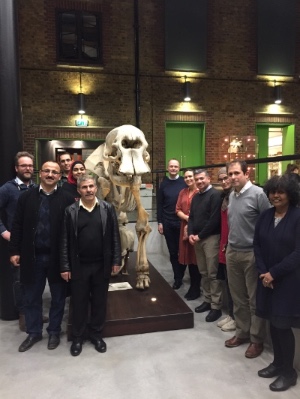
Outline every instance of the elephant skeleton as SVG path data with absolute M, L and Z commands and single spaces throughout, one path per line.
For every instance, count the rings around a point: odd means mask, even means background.
M 90 171 L 98 176 L 98 197 L 112 203 L 116 210 L 118 217 L 122 249 L 122 266 L 123 268 L 128 256 L 128 252 L 133 250 L 134 238 L 134 234 L 125 227 L 128 221 L 126 213 L 137 208 L 137 220 L 135 228 L 138 240 L 136 267 L 137 279 L 136 288 L 141 289 L 148 288 L 150 283 L 149 272 L 149 266 L 146 253 L 146 241 L 151 229 L 148 222 L 148 214 L 142 205 L 140 196 L 141 176 L 146 173 L 150 172 L 149 162 L 150 156 L 147 150 L 148 144 L 142 131 L 131 125 L 123 125 L 114 129 L 107 134 L 105 143 L 101 145 L 89 156 L 85 162 L 86 169 Z

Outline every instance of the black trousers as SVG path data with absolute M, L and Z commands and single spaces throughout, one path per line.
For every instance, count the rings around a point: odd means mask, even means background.
M 293 366 L 295 351 L 295 338 L 293 333 L 292 328 L 281 329 L 276 327 L 270 323 L 270 330 L 273 347 L 274 355 L 274 359 L 273 364 L 277 367 L 282 367 L 282 375 L 289 377 L 294 374 L 294 370 Z
M 172 267 L 174 275 L 174 281 L 182 281 L 186 269 L 186 265 L 181 265 L 178 260 L 179 249 L 180 229 L 180 222 L 173 223 L 171 222 L 163 222 L 163 229 L 166 242 L 170 256 L 170 260 Z
M 108 291 L 109 279 L 104 277 L 104 274 L 102 265 L 96 264 L 90 265 L 82 265 L 82 278 L 77 280 L 71 280 L 71 291 L 72 313 L 72 332 L 73 338 L 83 338 L 89 321 L 90 337 L 97 339 L 101 337 L 106 315 L 107 295 Z M 89 314 L 89 304 L 91 305 L 90 320 L 88 320 Z

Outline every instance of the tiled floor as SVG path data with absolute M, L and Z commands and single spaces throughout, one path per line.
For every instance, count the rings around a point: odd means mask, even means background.
M 214 323 L 205 323 L 205 314 L 195 314 L 195 327 L 191 329 L 111 338 L 106 339 L 108 350 L 105 354 L 98 353 L 90 343 L 86 343 L 80 356 L 74 359 L 69 352 L 69 345 L 64 334 L 60 346 L 54 351 L 47 350 L 47 338 L 45 333 L 43 339 L 27 352 L 19 354 L 18 347 L 27 335 L 18 330 L 17 321 L 0 321 L 0 349 L 1 353 L 0 372 L 0 399 L 24 398 L 29 399 L 95 399 L 216 399 L 220 398 L 241 399 L 270 399 L 276 398 L 295 399 L 300 397 L 300 383 L 284 393 L 272 393 L 268 387 L 270 381 L 257 377 L 257 371 L 271 363 L 272 355 L 268 349 L 257 359 L 246 359 L 244 355 L 246 346 L 230 349 L 224 347 L 224 341 L 234 334 L 222 332 Z M 165 255 L 149 254 L 149 259 L 169 282 L 172 283 L 171 267 Z M 182 298 L 188 287 L 187 276 L 184 285 L 178 292 Z M 187 303 L 193 308 L 201 303 L 201 299 Z M 49 294 L 45 294 L 45 309 L 49 303 Z

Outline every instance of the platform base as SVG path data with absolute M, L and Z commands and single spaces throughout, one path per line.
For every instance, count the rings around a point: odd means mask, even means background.
M 117 276 L 111 279 L 110 283 L 127 282 L 134 288 L 129 290 L 119 291 L 111 291 L 108 293 L 107 314 L 105 327 L 103 331 L 103 337 L 109 337 L 127 335 L 192 328 L 194 327 L 194 315 L 192 311 L 175 291 L 170 286 L 153 266 L 149 263 L 151 284 L 149 288 L 143 291 L 135 290 L 136 278 L 135 267 L 136 253 L 131 253 L 129 258 L 128 267 L 129 275 L 123 275 Z M 68 333 L 68 339 L 70 339 L 71 331 L 70 317 L 69 316 Z

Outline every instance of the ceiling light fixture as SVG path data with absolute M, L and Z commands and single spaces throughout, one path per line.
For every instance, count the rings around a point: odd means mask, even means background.
M 81 114 L 81 115 L 86 113 L 85 108 L 85 97 L 83 93 L 82 92 L 82 86 L 81 75 L 81 71 L 80 73 L 80 91 L 78 95 L 78 113 Z
M 190 82 L 186 80 L 186 76 L 185 75 L 184 90 L 184 100 L 185 102 L 189 102 L 191 101 L 190 90 Z
M 282 99 L 282 89 L 281 91 L 282 86 L 280 85 L 276 85 L 276 81 L 274 81 L 274 103 L 279 105 L 280 103 L 281 105 Z

